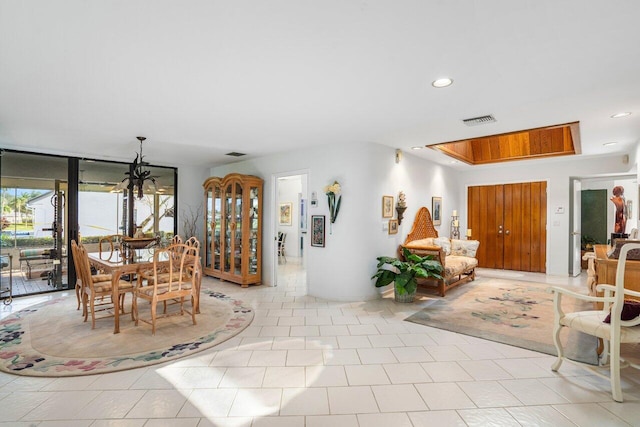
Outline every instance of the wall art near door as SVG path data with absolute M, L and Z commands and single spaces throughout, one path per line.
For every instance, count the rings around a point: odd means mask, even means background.
M 433 225 L 440 225 L 441 223 L 442 207 L 442 198 L 440 197 L 432 197 L 432 213 Z
M 325 215 L 312 215 L 311 218 L 312 227 L 311 246 L 318 247 L 325 247 Z
M 397 234 L 398 230 L 398 220 L 396 219 L 391 219 L 390 221 L 389 219 L 388 230 L 388 234 Z
M 383 196 L 382 199 L 382 217 L 385 218 L 392 218 L 393 216 L 394 205 L 393 196 Z
M 292 204 L 291 202 L 288 202 L 280 204 L 279 219 L 279 225 L 292 225 Z

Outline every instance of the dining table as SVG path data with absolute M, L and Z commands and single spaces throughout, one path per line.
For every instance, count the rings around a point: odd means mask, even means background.
M 114 314 L 114 334 L 120 333 L 120 315 L 119 280 L 124 276 L 129 276 L 129 280 L 133 281 L 133 287 L 137 286 L 137 281 L 136 276 L 145 271 L 152 270 L 154 266 L 153 261 L 156 247 L 140 249 L 116 250 L 109 252 L 94 252 L 88 253 L 89 262 L 96 269 L 112 276 L 112 299 Z M 194 271 L 197 275 L 196 286 L 196 293 L 199 294 L 201 281 L 201 263 L 199 258 L 193 260 Z M 199 298 L 196 298 L 195 312 L 199 314 Z M 134 291 L 133 298 L 136 298 Z M 169 260 L 159 260 L 164 262 Z
M 126 252 L 126 251 L 115 250 L 110 252 L 93 252 L 88 254 L 90 264 L 98 270 L 111 275 L 112 279 L 112 299 L 114 314 L 114 334 L 120 333 L 120 307 L 119 288 L 118 284 L 122 276 L 129 275 L 129 280 L 134 281 L 136 276 L 143 271 L 153 268 L 153 259 L 154 253 L 153 249 L 137 249 Z M 137 298 L 134 293 L 132 298 Z M 136 286 L 135 281 L 132 285 Z

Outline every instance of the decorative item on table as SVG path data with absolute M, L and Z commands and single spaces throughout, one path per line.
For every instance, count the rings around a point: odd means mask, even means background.
M 466 232 L 466 236 L 467 240 L 471 240 L 472 238 L 472 229 L 467 229 Z
M 459 239 L 460 237 L 459 222 L 458 217 L 457 210 L 453 210 L 453 211 L 450 230 L 450 238 L 453 239 Z
M 385 218 L 392 218 L 393 216 L 393 196 L 383 196 L 382 199 L 382 217 Z
M 396 207 L 398 224 L 400 226 L 403 218 L 403 215 L 407 207 L 406 204 L 405 195 L 403 191 L 400 191 L 398 195 L 398 202 Z
M 337 218 L 340 209 L 341 203 L 341 188 L 340 184 L 335 180 L 334 183 L 325 187 L 324 190 L 327 196 L 328 200 L 330 217 L 330 235 L 332 232 L 331 224 L 333 224 Z
M 432 222 L 434 226 L 439 225 L 441 224 L 442 198 L 440 197 L 432 197 Z

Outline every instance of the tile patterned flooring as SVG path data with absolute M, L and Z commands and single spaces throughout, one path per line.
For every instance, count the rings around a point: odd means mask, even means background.
M 241 334 L 215 348 L 172 363 L 118 373 L 70 378 L 29 378 L 0 373 L 0 425 L 23 426 L 89 426 L 148 427 L 161 426 L 344 427 L 431 426 L 640 426 L 640 375 L 633 370 L 623 373 L 624 404 L 612 401 L 607 381 L 565 363 L 558 374 L 550 370 L 552 356 L 402 321 L 420 308 L 420 303 L 398 305 L 390 298 L 358 303 L 331 302 L 307 296 L 305 282 L 293 257 L 280 267 L 286 280 L 277 288 L 262 286 L 246 289 L 207 278 L 205 284 L 252 303 L 256 310 L 255 322 Z M 481 269 L 477 276 L 513 277 L 569 286 L 584 286 L 585 277 L 574 279 Z M 50 294 L 15 299 L 11 306 L 1 307 L 0 316 L 52 297 Z

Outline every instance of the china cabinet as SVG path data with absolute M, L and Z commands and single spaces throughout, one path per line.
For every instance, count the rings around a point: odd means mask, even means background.
M 204 261 L 203 270 L 205 274 L 224 280 L 236 283 L 246 287 L 251 284 L 261 284 L 262 199 L 263 181 L 260 177 L 233 173 L 223 177 L 211 177 L 204 182 L 205 208 L 205 244 L 202 256 Z

